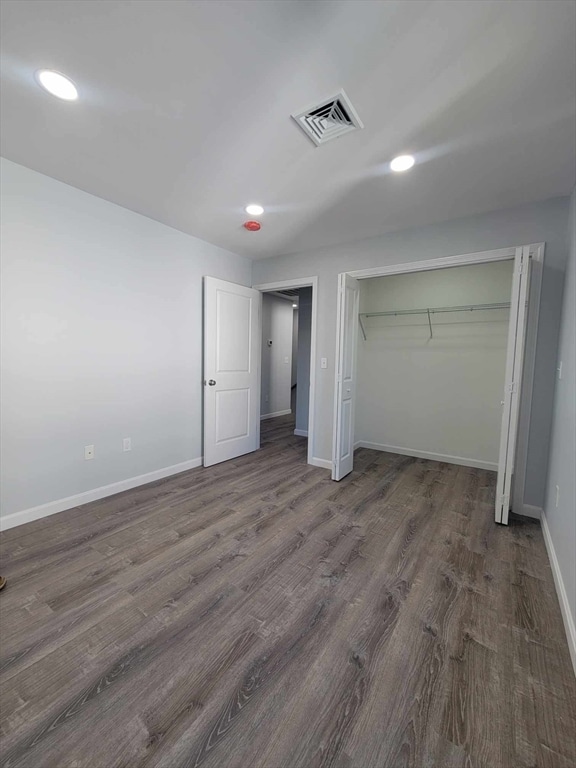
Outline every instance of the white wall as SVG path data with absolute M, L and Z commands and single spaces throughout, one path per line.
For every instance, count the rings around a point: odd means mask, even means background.
M 261 388 L 261 414 L 262 418 L 289 412 L 291 408 L 292 335 L 293 329 L 293 313 L 292 302 L 274 295 L 264 293 L 263 297 L 262 312 L 262 365 Z M 268 345 L 268 340 L 272 340 L 272 346 Z
M 433 314 L 433 335 L 430 339 L 427 315 L 369 318 L 364 319 L 367 341 L 359 335 L 355 441 L 370 447 L 447 460 L 453 459 L 465 464 L 492 469 L 497 469 L 504 382 L 509 310 Z M 361 280 L 361 312 L 372 312 L 502 302 L 510 301 L 513 261 L 503 262 Z
M 202 363 L 202 276 L 211 275 L 249 286 L 251 269 L 250 261 L 13 163 L 2 160 L 2 516 L 7 515 L 170 466 L 198 460 L 201 455 Z M 95 444 L 95 460 L 84 461 L 84 445 Z M 122 452 L 122 438 L 132 437 L 132 452 Z
M 576 633 L 574 627 L 576 616 L 576 496 L 575 468 L 576 464 L 576 286 L 576 188 L 572 196 L 569 229 L 569 256 L 563 297 L 560 340 L 557 360 L 558 366 L 562 363 L 561 379 L 556 377 L 551 445 L 547 489 L 544 510 L 545 514 L 544 525 L 554 552 L 551 558 L 559 591 L 559 595 L 570 640 L 573 663 L 576 671 Z M 555 492 L 558 485 L 558 506 Z
M 308 252 L 257 261 L 253 265 L 253 284 L 272 282 L 316 274 L 319 279 L 318 302 L 318 340 L 316 365 L 317 377 L 315 401 L 315 432 L 314 457 L 329 461 L 331 457 L 337 282 L 339 272 L 462 254 L 544 241 L 546 245 L 540 313 L 540 331 L 537 345 L 525 499 L 526 504 L 543 507 L 544 499 L 560 313 L 560 305 L 567 251 L 566 234 L 569 198 L 555 198 L 550 200 L 385 235 L 380 237 Z M 328 357 L 328 369 L 320 369 L 320 357 Z
M 310 371 L 312 308 L 312 287 L 299 288 L 299 322 L 298 345 L 296 421 L 295 426 L 298 431 L 308 433 L 309 411 Z

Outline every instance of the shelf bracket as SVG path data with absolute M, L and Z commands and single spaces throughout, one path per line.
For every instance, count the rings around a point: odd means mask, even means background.
M 428 323 L 429 323 L 430 339 L 434 338 L 433 337 L 433 331 L 432 326 L 430 313 L 430 309 L 429 308 L 425 311 L 427 311 Z

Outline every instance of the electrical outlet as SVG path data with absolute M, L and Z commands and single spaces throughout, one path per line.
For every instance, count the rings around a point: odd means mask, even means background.
M 85 446 L 85 460 L 90 460 L 94 459 L 95 453 L 95 449 L 94 445 L 87 445 L 89 446 Z
M 131 438 L 129 437 L 123 439 L 123 450 L 124 452 L 131 451 Z
M 285 364 L 289 364 L 289 357 L 287 356 L 284 357 L 284 362 Z
M 321 357 L 321 368 L 323 369 L 327 369 L 327 358 L 323 357 L 322 359 Z
M 559 485 L 556 485 L 555 487 L 556 491 L 555 498 L 555 505 L 557 509 L 559 507 L 560 495 L 560 490 Z

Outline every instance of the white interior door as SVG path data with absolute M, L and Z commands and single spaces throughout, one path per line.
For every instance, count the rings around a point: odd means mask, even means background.
M 340 274 L 339 281 L 337 324 L 338 333 L 337 342 L 337 356 L 335 412 L 335 431 L 333 439 L 333 460 L 332 479 L 339 480 L 351 472 L 353 468 L 354 448 L 354 422 L 356 375 L 356 357 L 358 334 L 359 290 L 358 281 L 346 274 Z
M 225 461 L 258 449 L 260 437 L 259 403 L 260 399 L 261 293 L 253 289 L 210 277 L 204 277 L 204 467 Z
M 512 288 L 504 396 L 495 509 L 495 519 L 497 523 L 508 524 L 518 425 L 521 383 L 523 367 L 527 314 L 527 302 L 530 279 L 530 267 L 529 246 L 516 249 L 514 274 Z

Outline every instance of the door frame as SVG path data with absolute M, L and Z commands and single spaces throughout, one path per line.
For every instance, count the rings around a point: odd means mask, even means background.
M 524 360 L 522 379 L 520 408 L 514 468 L 515 476 L 511 505 L 513 513 L 539 517 L 539 510 L 524 503 L 527 463 L 529 431 L 531 412 L 541 289 L 545 247 L 545 243 L 535 243 L 527 246 L 517 246 L 487 251 L 383 266 L 359 270 L 350 270 L 344 273 L 359 280 L 364 279 L 468 265 L 494 262 L 514 259 L 518 247 L 528 247 L 532 266 L 532 271 L 528 304 L 528 317 L 526 325 Z M 339 340 L 342 332 L 343 317 L 338 315 L 336 333 L 336 354 L 334 395 L 336 408 L 337 388 L 337 378 L 340 362 Z M 333 423 L 333 454 L 336 449 L 336 424 Z
M 317 312 L 318 290 L 318 276 L 307 277 L 284 280 L 255 285 L 251 287 L 263 293 L 283 290 L 288 288 L 292 289 L 310 287 L 312 288 L 311 331 L 310 360 L 309 414 L 308 419 L 308 427 L 307 464 L 316 465 L 314 457 L 314 426 L 315 422 L 314 411 L 316 384 L 316 359 L 317 337 Z

